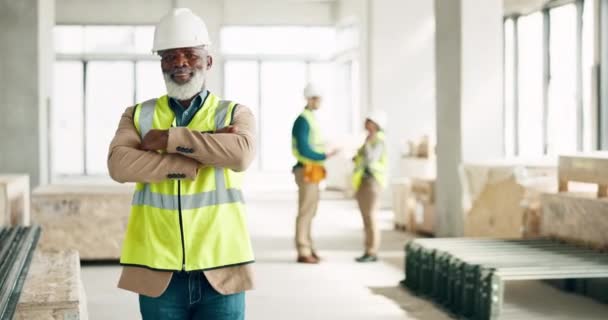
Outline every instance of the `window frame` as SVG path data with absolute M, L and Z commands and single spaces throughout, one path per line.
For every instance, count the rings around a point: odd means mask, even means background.
M 549 98 L 549 89 L 551 78 L 550 25 L 550 11 L 561 6 L 574 4 L 576 8 L 576 38 L 575 42 L 576 50 L 575 56 L 576 78 L 575 98 L 576 112 L 576 152 L 584 151 L 585 140 L 585 130 L 593 130 L 593 126 L 586 128 L 584 119 L 585 109 L 583 93 L 583 30 L 584 0 L 562 0 L 549 2 L 539 10 L 534 11 L 523 14 L 513 14 L 505 16 L 503 20 L 503 40 L 506 35 L 505 25 L 508 20 L 513 21 L 513 41 L 512 52 L 507 52 L 506 46 L 503 47 L 503 70 L 507 70 L 507 54 L 513 55 L 512 85 L 513 117 L 514 150 L 507 150 L 507 143 L 503 142 L 505 154 L 513 154 L 515 158 L 521 156 L 521 147 L 519 143 L 519 136 L 520 90 L 519 77 L 520 73 L 519 52 L 520 48 L 519 41 L 520 28 L 519 23 L 520 18 L 536 13 L 540 11 L 543 17 L 542 45 L 543 67 L 543 90 L 542 95 L 543 99 L 542 131 L 542 156 L 554 155 L 549 153 L 549 132 L 548 115 L 550 111 Z M 503 115 L 507 116 L 507 92 L 505 91 L 503 97 Z M 592 132 L 592 135 L 598 135 L 598 140 L 602 140 L 600 132 Z M 603 143 L 608 149 L 608 137 Z M 607 4 L 603 7 L 608 7 L 608 0 L 600 0 Z M 608 17 L 608 8 L 604 8 L 605 14 Z M 608 117 L 605 112 L 606 121 L 601 121 L 608 124 Z M 503 75 L 503 81 L 506 81 L 506 71 Z M 505 120 L 504 125 L 505 135 L 507 131 Z M 608 102 L 604 108 L 608 111 Z
M 306 72 L 306 82 L 311 81 L 311 69 L 313 64 L 318 63 L 351 63 L 351 68 L 356 56 L 357 47 L 349 47 L 347 50 L 337 51 L 328 56 L 311 54 L 284 54 L 248 53 L 242 54 L 222 52 L 221 44 L 219 49 L 222 56 L 223 84 L 224 96 L 226 96 L 226 79 L 225 75 L 226 65 L 232 62 L 252 62 L 256 64 L 258 75 L 258 89 L 257 100 L 259 116 L 256 118 L 258 128 L 263 128 L 265 124 L 263 118 L 264 109 L 262 106 L 262 64 L 265 62 L 296 62 L 305 64 Z M 256 155 L 257 165 L 256 170 L 262 171 L 266 170 L 262 154 L 264 142 L 261 138 L 262 130 L 257 130 L 258 151 Z M 226 27 L 255 27 L 264 28 L 264 26 L 238 25 L 227 25 Z M 355 127 L 354 120 L 348 123 L 348 130 L 353 131 Z M 319 26 L 305 26 L 305 28 L 320 28 L 333 29 L 326 26 L 321 25 Z M 344 26 L 334 27 L 336 35 Z M 302 27 L 297 25 L 284 25 L 283 27 Z M 346 26 L 352 28 L 357 28 L 353 23 Z M 354 107 L 353 113 L 357 112 Z M 356 46 L 360 45 L 357 41 Z M 353 98 L 352 101 L 358 101 Z
M 595 133 L 597 136 L 597 143 L 596 147 L 601 150 L 608 150 L 608 85 L 606 85 L 608 82 L 608 40 L 604 33 L 608 30 L 608 0 L 599 0 L 599 23 L 601 36 L 596 38 L 599 42 L 600 49 L 599 66 L 598 74 L 599 82 L 599 88 L 596 87 L 598 94 L 598 100 L 599 100 L 597 113 L 598 117 L 597 130 Z
M 77 62 L 82 64 L 83 70 L 82 84 L 83 88 L 82 105 L 82 117 L 81 121 L 82 127 L 82 150 L 83 171 L 79 174 L 65 174 L 54 172 L 52 163 L 50 163 L 51 173 L 51 182 L 65 179 L 81 177 L 102 177 L 102 175 L 96 174 L 91 174 L 89 169 L 87 155 L 88 146 L 87 141 L 87 81 L 88 63 L 93 62 L 104 61 L 129 62 L 133 69 L 133 101 L 137 101 L 137 63 L 144 61 L 160 61 L 160 58 L 151 52 L 149 54 L 135 53 L 90 53 L 86 52 L 78 53 L 57 53 L 56 51 L 54 62 Z M 80 27 L 88 27 L 109 26 L 111 25 L 97 24 L 58 24 L 54 27 L 63 27 L 67 26 Z M 153 27 L 153 25 L 143 24 L 113 24 L 110 26 L 124 27 Z M 49 139 L 49 159 L 52 159 L 53 145 L 54 140 L 51 136 Z M 51 122 L 51 131 L 55 124 Z

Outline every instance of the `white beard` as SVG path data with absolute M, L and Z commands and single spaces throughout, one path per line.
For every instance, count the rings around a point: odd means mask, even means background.
M 164 78 L 168 96 L 174 98 L 178 100 L 187 100 L 198 94 L 202 90 L 205 80 L 203 72 L 199 71 L 195 71 L 193 77 L 186 83 L 181 85 L 173 81 L 168 73 L 163 73 Z

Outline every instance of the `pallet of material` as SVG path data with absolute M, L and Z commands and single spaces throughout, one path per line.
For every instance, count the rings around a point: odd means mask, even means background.
M 86 304 L 86 297 L 80 275 L 80 265 L 78 253 L 73 251 L 47 252 L 36 251 L 16 310 L 14 320 L 64 320 L 68 319 L 79 320 L 84 320 L 88 319 Z
M 402 176 L 407 178 L 436 179 L 436 162 L 435 158 L 421 158 L 417 157 L 403 156 L 400 162 L 400 167 Z
M 522 238 L 530 233 L 527 227 L 534 228 L 538 221 L 534 221 L 534 207 L 527 205 L 537 203 L 534 196 L 536 189 L 544 190 L 551 189 L 555 183 L 556 169 L 554 165 L 528 164 L 522 164 L 503 162 L 498 163 L 476 164 L 464 164 L 461 168 L 461 175 L 464 197 L 464 236 L 471 237 Z M 527 208 L 533 209 L 527 212 Z
M 29 175 L 18 175 L 10 174 L 8 175 L 0 175 L 0 226 L 28 226 L 30 223 L 30 192 Z
M 550 237 L 577 244 L 591 247 L 600 250 L 608 250 L 608 198 L 595 198 L 595 194 L 585 193 L 569 193 L 549 194 L 541 194 L 542 210 L 542 217 L 540 231 L 543 236 Z
M 411 188 L 412 196 L 415 201 L 413 211 L 411 214 L 412 219 L 410 219 L 412 227 L 410 229 L 414 232 L 427 235 L 434 235 L 436 220 L 434 199 L 435 201 L 434 193 L 435 179 L 427 179 L 413 178 Z
M 132 197 L 133 186 L 117 185 L 106 186 L 74 185 L 53 185 L 41 187 L 34 190 L 32 197 L 32 220 L 43 227 L 40 249 L 47 251 L 58 251 L 72 249 L 78 251 L 81 260 L 119 260 L 122 242 L 128 221 Z
M 405 178 L 394 181 L 392 184 L 392 207 L 394 215 L 394 226 L 395 230 L 404 231 L 410 229 L 413 225 L 411 214 L 414 205 L 411 195 L 411 183 L 410 179 Z
M 597 185 L 597 197 L 608 197 L 608 153 L 604 152 L 599 152 L 594 154 L 584 155 L 564 155 L 559 157 L 559 171 L 558 175 L 559 187 L 559 192 L 565 192 L 569 191 L 569 182 L 577 182 L 588 183 Z
M 504 286 L 505 281 L 582 278 L 608 278 L 608 254 L 572 245 L 549 240 L 504 240 L 457 238 L 444 239 L 415 239 L 406 246 L 405 286 L 416 293 L 430 298 L 447 308 L 451 312 L 467 319 L 513 319 L 509 310 L 503 310 Z
M 393 202 L 393 215 L 394 213 L 393 222 L 396 230 L 405 231 L 407 228 L 408 213 L 407 210 L 407 201 L 409 197 L 410 189 L 410 183 L 409 179 L 400 179 L 402 180 L 392 182 Z

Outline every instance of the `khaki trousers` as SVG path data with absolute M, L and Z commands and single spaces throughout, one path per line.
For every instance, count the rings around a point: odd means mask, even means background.
M 295 239 L 297 251 L 299 256 L 311 256 L 314 250 L 311 234 L 312 221 L 317 212 L 320 195 L 319 185 L 317 184 L 304 182 L 304 172 L 303 168 L 297 168 L 294 172 L 296 183 L 298 187 L 298 213 L 296 221 L 296 232 Z
M 381 238 L 377 222 L 377 213 L 380 202 L 380 197 L 382 189 L 375 179 L 367 177 L 363 179 L 360 187 L 357 191 L 355 195 L 358 205 L 360 209 L 363 221 L 365 234 L 365 239 L 364 243 L 365 249 L 365 253 L 372 255 L 376 255 L 380 246 Z

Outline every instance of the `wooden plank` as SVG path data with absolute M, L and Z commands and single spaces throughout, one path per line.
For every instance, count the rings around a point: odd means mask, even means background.
M 558 179 L 560 192 L 565 192 L 569 191 L 568 187 L 568 183 L 572 181 L 586 183 L 597 184 L 598 186 L 597 197 L 604 197 L 608 196 L 608 153 L 596 153 L 595 154 L 585 155 L 564 155 L 559 157 Z
M 81 280 L 79 259 L 77 251 L 43 252 L 37 251 L 32 262 L 15 315 L 15 320 L 53 320 L 76 319 L 84 320 L 88 318 L 86 307 L 86 298 Z
M 542 208 L 541 231 L 541 235 L 555 238 L 572 243 L 589 246 L 597 249 L 604 250 L 608 249 L 608 200 L 604 198 L 597 199 L 591 194 L 559 193 L 561 194 L 545 194 L 541 195 Z
M 515 181 L 514 177 L 492 184 L 486 185 L 475 202 L 465 216 L 465 230 L 464 235 L 467 237 L 486 237 L 509 238 L 519 238 L 523 237 L 524 208 L 522 208 L 521 203 L 525 193 L 525 189 Z
M 498 163 L 490 162 L 486 164 L 462 164 L 463 191 L 465 196 L 464 207 L 464 236 L 472 237 L 523 238 L 525 234 L 534 233 L 539 220 L 534 216 L 534 209 L 539 207 L 537 194 L 548 189 L 557 190 L 555 179 L 557 172 L 557 166 L 536 164 L 528 164 L 503 161 Z

